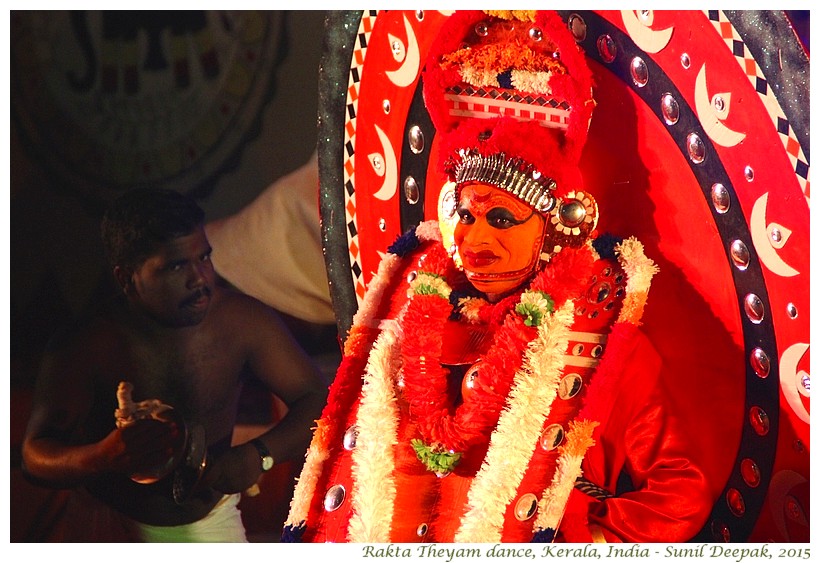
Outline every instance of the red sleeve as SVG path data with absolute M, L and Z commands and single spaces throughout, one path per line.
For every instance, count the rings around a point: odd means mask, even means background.
M 640 334 L 640 339 L 626 364 L 615 405 L 603 426 L 597 445 L 590 449 L 584 464 L 584 476 L 612 493 L 616 493 L 618 478 L 622 470 L 630 477 L 634 489 L 603 501 L 595 500 L 587 504 L 588 534 L 595 540 L 631 542 L 684 542 L 689 540 L 701 529 L 712 507 L 711 495 L 704 473 L 693 461 L 690 452 L 699 445 L 696 437 L 688 434 L 668 406 L 666 391 L 659 376 L 662 367 L 661 360 L 647 339 Z

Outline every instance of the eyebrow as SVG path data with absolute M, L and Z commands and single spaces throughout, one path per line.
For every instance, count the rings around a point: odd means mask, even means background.
M 518 225 L 526 222 L 536 213 L 532 210 L 526 218 L 520 219 L 513 213 L 513 211 L 505 207 L 499 206 L 500 207 L 495 207 L 489 210 L 485 215 L 489 218 L 504 218 Z
M 185 264 L 188 261 L 184 259 L 175 259 L 166 261 L 162 264 L 162 269 L 169 270 L 173 268 L 174 266 L 181 265 Z

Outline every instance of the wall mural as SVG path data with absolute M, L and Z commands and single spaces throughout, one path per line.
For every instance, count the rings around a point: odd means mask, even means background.
M 271 11 L 119 11 L 11 12 L 11 113 L 31 154 L 55 177 L 55 184 L 95 199 L 107 200 L 121 192 L 142 185 L 161 186 L 202 196 L 207 194 L 221 174 L 235 168 L 244 145 L 258 134 L 260 115 L 275 90 L 275 69 L 286 53 L 283 12 Z

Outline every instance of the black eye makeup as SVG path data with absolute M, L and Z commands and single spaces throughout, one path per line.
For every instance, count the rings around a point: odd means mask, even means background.
M 471 224 L 475 222 L 475 218 L 470 211 L 466 206 L 460 204 L 457 208 L 456 211 L 459 217 L 459 222 L 463 224 Z
M 518 219 L 509 209 L 502 207 L 495 207 L 486 214 L 488 224 L 497 228 L 504 229 L 519 225 L 525 223 L 532 217 L 533 213 L 523 219 Z

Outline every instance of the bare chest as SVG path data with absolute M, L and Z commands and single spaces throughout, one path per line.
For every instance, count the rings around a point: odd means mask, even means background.
M 99 374 L 100 392 L 107 388 L 111 394 L 111 401 L 116 401 L 115 391 L 120 381 L 129 381 L 133 386 L 133 401 L 157 399 L 177 409 L 188 423 L 204 425 L 211 443 L 229 434 L 234 424 L 241 386 L 241 374 L 245 362 L 241 348 L 204 336 L 191 339 L 168 341 L 154 341 L 131 336 L 124 338 L 117 354 L 105 359 Z

